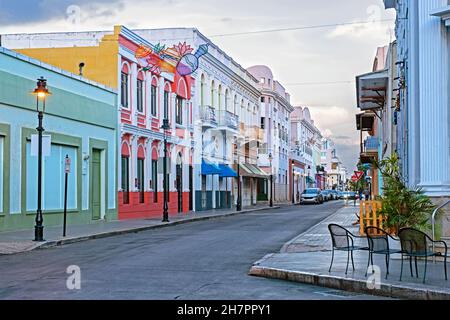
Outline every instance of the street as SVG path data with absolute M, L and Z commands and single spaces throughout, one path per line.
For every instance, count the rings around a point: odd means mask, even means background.
M 138 233 L 87 241 L 63 246 L 7 256 L 0 256 L 0 299 L 366 299 L 372 297 L 346 293 L 335 290 L 282 281 L 257 278 L 247 275 L 251 264 L 268 253 L 278 251 L 284 243 L 342 207 L 343 201 L 326 203 L 322 205 L 288 206 L 282 208 L 146 231 Z M 81 290 L 70 290 L 66 288 L 67 268 L 72 265 L 79 266 L 81 273 Z

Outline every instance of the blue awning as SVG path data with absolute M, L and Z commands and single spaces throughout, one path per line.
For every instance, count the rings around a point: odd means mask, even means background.
M 225 164 L 219 164 L 219 168 L 221 171 L 222 172 L 218 175 L 221 177 L 237 177 L 237 175 L 236 171 L 235 171 L 227 165 Z
M 204 175 L 217 175 L 221 174 L 222 170 L 215 164 L 204 159 L 202 160 L 201 169 L 201 174 Z

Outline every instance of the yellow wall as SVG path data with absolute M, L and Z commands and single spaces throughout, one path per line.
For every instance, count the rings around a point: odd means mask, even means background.
M 83 76 L 88 79 L 98 82 L 112 88 L 117 89 L 118 83 L 118 49 L 119 51 L 118 34 L 105 36 L 99 46 L 93 47 L 78 47 L 56 48 L 47 48 L 17 49 L 16 51 L 23 54 L 60 68 L 75 74 L 79 74 L 79 63 L 84 61 L 85 65 L 83 69 Z

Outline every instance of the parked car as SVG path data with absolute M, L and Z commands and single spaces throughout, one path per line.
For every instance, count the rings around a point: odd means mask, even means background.
M 338 200 L 339 198 L 339 192 L 336 190 L 331 190 L 332 196 L 333 196 L 333 200 Z
M 324 199 L 324 201 L 328 201 L 333 200 L 333 196 L 331 192 L 331 190 L 322 190 L 322 194 Z
M 304 190 L 302 194 L 301 195 L 301 204 L 307 203 L 311 203 L 320 204 L 324 202 L 324 199 L 321 190 L 317 188 L 309 188 L 305 190 Z
M 358 198 L 358 196 L 356 192 L 352 191 L 346 191 L 342 193 L 344 194 L 343 195 L 342 198 L 346 200 L 354 200 Z

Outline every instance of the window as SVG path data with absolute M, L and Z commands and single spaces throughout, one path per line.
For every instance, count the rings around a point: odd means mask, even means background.
M 121 174 L 122 180 L 122 186 L 121 186 L 123 194 L 123 204 L 129 204 L 129 157 L 127 156 L 122 156 L 122 170 Z
M 144 159 L 138 159 L 137 168 L 138 181 L 139 195 L 139 203 L 144 203 L 145 201 L 144 179 Z
M 265 97 L 261 97 L 261 102 L 264 103 L 265 101 Z
M 67 207 L 69 210 L 77 209 L 77 181 L 78 177 L 77 166 L 77 159 L 78 149 L 75 147 L 51 144 L 50 156 L 43 158 L 42 175 L 42 181 L 43 191 L 42 206 L 44 210 L 63 210 L 64 206 L 64 194 L 65 176 L 64 167 L 66 154 L 71 160 L 71 171 L 68 176 L 68 198 Z M 26 211 L 35 211 L 37 208 L 37 187 L 38 173 L 37 162 L 38 160 L 36 156 L 31 156 L 31 141 L 26 144 Z
M 127 74 L 124 72 L 122 72 L 121 75 L 121 103 L 122 107 L 127 108 L 128 108 L 128 100 L 129 102 L 128 93 L 128 74 Z
M 156 106 L 157 98 L 157 87 L 154 85 L 152 85 L 151 88 L 151 112 L 152 116 L 156 116 L 157 114 L 157 104 Z
M 158 161 L 156 160 L 152 160 L 152 180 L 153 198 L 153 202 L 156 203 L 158 202 Z
M 168 91 L 164 91 L 164 119 L 168 119 L 169 107 L 169 93 Z
M 265 117 L 261 117 L 261 129 L 265 129 Z
M 4 144 L 4 137 L 0 136 L 0 213 L 4 212 L 3 201 L 3 183 L 4 157 L 4 150 L 3 152 Z
M 261 78 L 260 81 L 261 84 L 264 84 L 265 82 L 265 78 Z
M 183 99 L 177 95 L 176 102 L 175 119 L 176 123 L 180 125 L 184 124 L 183 123 Z
M 138 112 L 143 112 L 144 92 L 144 81 L 140 79 L 138 79 L 137 82 L 137 108 Z
M 268 84 L 270 87 L 271 83 L 271 79 L 268 79 Z

